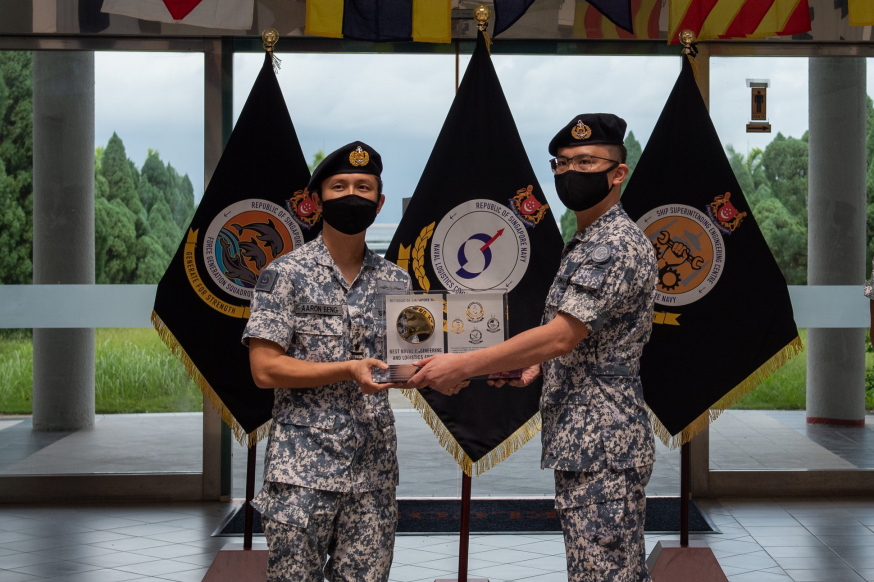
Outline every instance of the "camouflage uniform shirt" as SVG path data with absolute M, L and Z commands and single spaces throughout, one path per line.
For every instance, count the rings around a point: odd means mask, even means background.
M 543 323 L 548 323 L 561 311 L 584 323 L 591 333 L 569 353 L 543 364 L 544 387 L 541 400 L 543 456 L 541 466 L 562 471 L 595 472 L 606 469 L 621 470 L 654 463 L 654 442 L 639 378 L 639 363 L 643 347 L 651 334 L 657 265 L 652 245 L 618 203 L 580 232 L 565 246 L 559 272 L 548 294 Z
M 342 277 L 321 237 L 276 260 L 260 275 L 251 306 L 251 316 L 244 332 L 243 343 L 253 336 L 279 344 L 291 358 L 313 362 L 337 362 L 370 357 L 384 360 L 384 295 L 409 293 L 410 281 L 406 272 L 367 249 L 361 271 L 351 285 Z M 355 382 L 345 381 L 306 389 L 276 389 L 272 425 L 266 452 L 264 478 L 266 482 L 284 483 L 334 492 L 355 493 L 396 486 L 398 479 L 394 418 L 386 392 L 365 396 Z

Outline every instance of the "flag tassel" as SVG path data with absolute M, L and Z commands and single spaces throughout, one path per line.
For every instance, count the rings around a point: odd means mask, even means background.
M 157 313 L 153 311 L 151 315 L 151 321 L 159 336 L 163 342 L 182 363 L 191 379 L 210 402 L 213 408 L 218 411 L 222 419 L 230 428 L 235 438 L 241 444 L 251 448 L 259 441 L 268 436 L 272 421 L 268 421 L 251 433 L 247 433 L 225 406 L 219 397 L 195 365 L 184 349 Z
M 673 450 L 690 441 L 697 434 L 718 418 L 724 411 L 730 408 L 769 377 L 790 360 L 804 351 L 804 346 L 799 336 L 788 344 L 733 389 L 711 406 L 708 410 L 687 426 L 679 433 L 672 435 L 650 409 L 649 416 L 655 433 L 664 444 Z
M 439 443 L 456 461 L 467 476 L 479 476 L 497 465 L 523 446 L 540 431 L 542 427 L 540 413 L 538 412 L 506 439 L 486 455 L 475 462 L 470 458 L 420 393 L 414 389 L 403 389 L 402 391 L 432 430 Z

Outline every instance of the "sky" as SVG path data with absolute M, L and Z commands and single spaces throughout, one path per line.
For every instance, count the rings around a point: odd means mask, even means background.
M 455 64 L 453 55 L 339 54 L 284 54 L 278 79 L 307 160 L 320 149 L 327 153 L 353 140 L 364 140 L 383 155 L 386 206 L 378 220 L 381 224 L 400 221 L 402 197 L 412 195 L 454 97 Z M 644 147 L 679 72 L 680 57 L 538 56 L 496 55 L 492 58 L 524 145 L 542 187 L 554 209 L 560 209 L 548 163 L 547 142 L 576 114 L 586 112 L 612 112 L 622 117 Z M 117 132 L 127 147 L 128 156 L 140 167 L 150 147 L 192 180 L 198 200 L 203 189 L 203 56 L 199 54 L 98 52 L 96 56 L 96 145 L 104 146 L 113 132 Z M 740 152 L 767 145 L 778 132 L 798 138 L 807 130 L 807 58 L 794 57 L 715 57 L 711 59 L 711 117 L 724 144 L 731 144 Z M 749 117 L 750 89 L 745 85 L 748 78 L 769 79 L 768 108 L 773 134 L 747 134 L 744 129 Z M 234 120 L 238 116 L 263 61 L 262 54 L 236 54 L 234 61 Z M 874 74 L 868 76 L 868 94 L 874 94 Z M 461 71 L 465 69 L 470 56 L 461 56 Z

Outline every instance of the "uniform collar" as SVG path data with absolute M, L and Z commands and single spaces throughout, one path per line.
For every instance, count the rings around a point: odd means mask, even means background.
M 574 239 L 579 242 L 585 242 L 591 239 L 597 233 L 606 228 L 615 220 L 625 213 L 619 201 L 611 207 L 588 226 L 575 234 Z
M 326 246 L 325 246 L 321 232 L 313 242 L 315 246 L 314 250 L 316 262 L 320 265 L 331 268 L 335 268 L 335 263 Z M 363 262 L 362 267 L 377 268 L 379 261 L 379 256 L 366 246 L 365 247 Z

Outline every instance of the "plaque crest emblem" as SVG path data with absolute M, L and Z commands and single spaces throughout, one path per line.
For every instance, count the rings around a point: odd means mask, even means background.
M 359 146 L 349 154 L 349 160 L 350 164 L 356 167 L 364 167 L 369 163 L 370 159 L 369 153 L 367 151 L 363 150 L 361 146 Z
M 460 319 L 457 318 L 452 321 L 450 328 L 451 333 L 460 334 L 464 332 L 464 322 Z
M 321 217 L 321 214 L 307 189 L 295 191 L 292 197 L 285 202 L 285 207 L 302 229 L 309 230 L 316 225 Z
M 493 333 L 500 331 L 500 323 L 497 318 L 493 315 L 488 321 L 486 327 L 487 331 Z
M 585 124 L 584 124 L 582 120 L 578 120 L 577 124 L 571 129 L 571 133 L 573 137 L 577 140 L 585 140 L 590 138 L 592 134 L 591 128 Z
M 477 344 L 482 343 L 482 332 L 477 329 L 471 330 L 469 342 L 472 344 Z
M 509 204 L 511 209 L 520 221 L 528 228 L 532 228 L 538 224 L 546 213 L 549 208 L 549 204 L 543 204 L 533 195 L 533 186 L 528 184 L 527 188 L 520 189 L 514 197 L 509 200 Z
M 471 302 L 468 306 L 466 312 L 467 317 L 468 321 L 475 323 L 482 321 L 484 314 L 484 309 L 482 305 L 478 302 Z
M 723 195 L 716 196 L 713 202 L 707 206 L 707 214 L 721 232 L 725 234 L 730 235 L 741 223 L 743 218 L 747 216 L 747 212 L 740 212 L 730 201 L 731 194 L 727 192 Z

